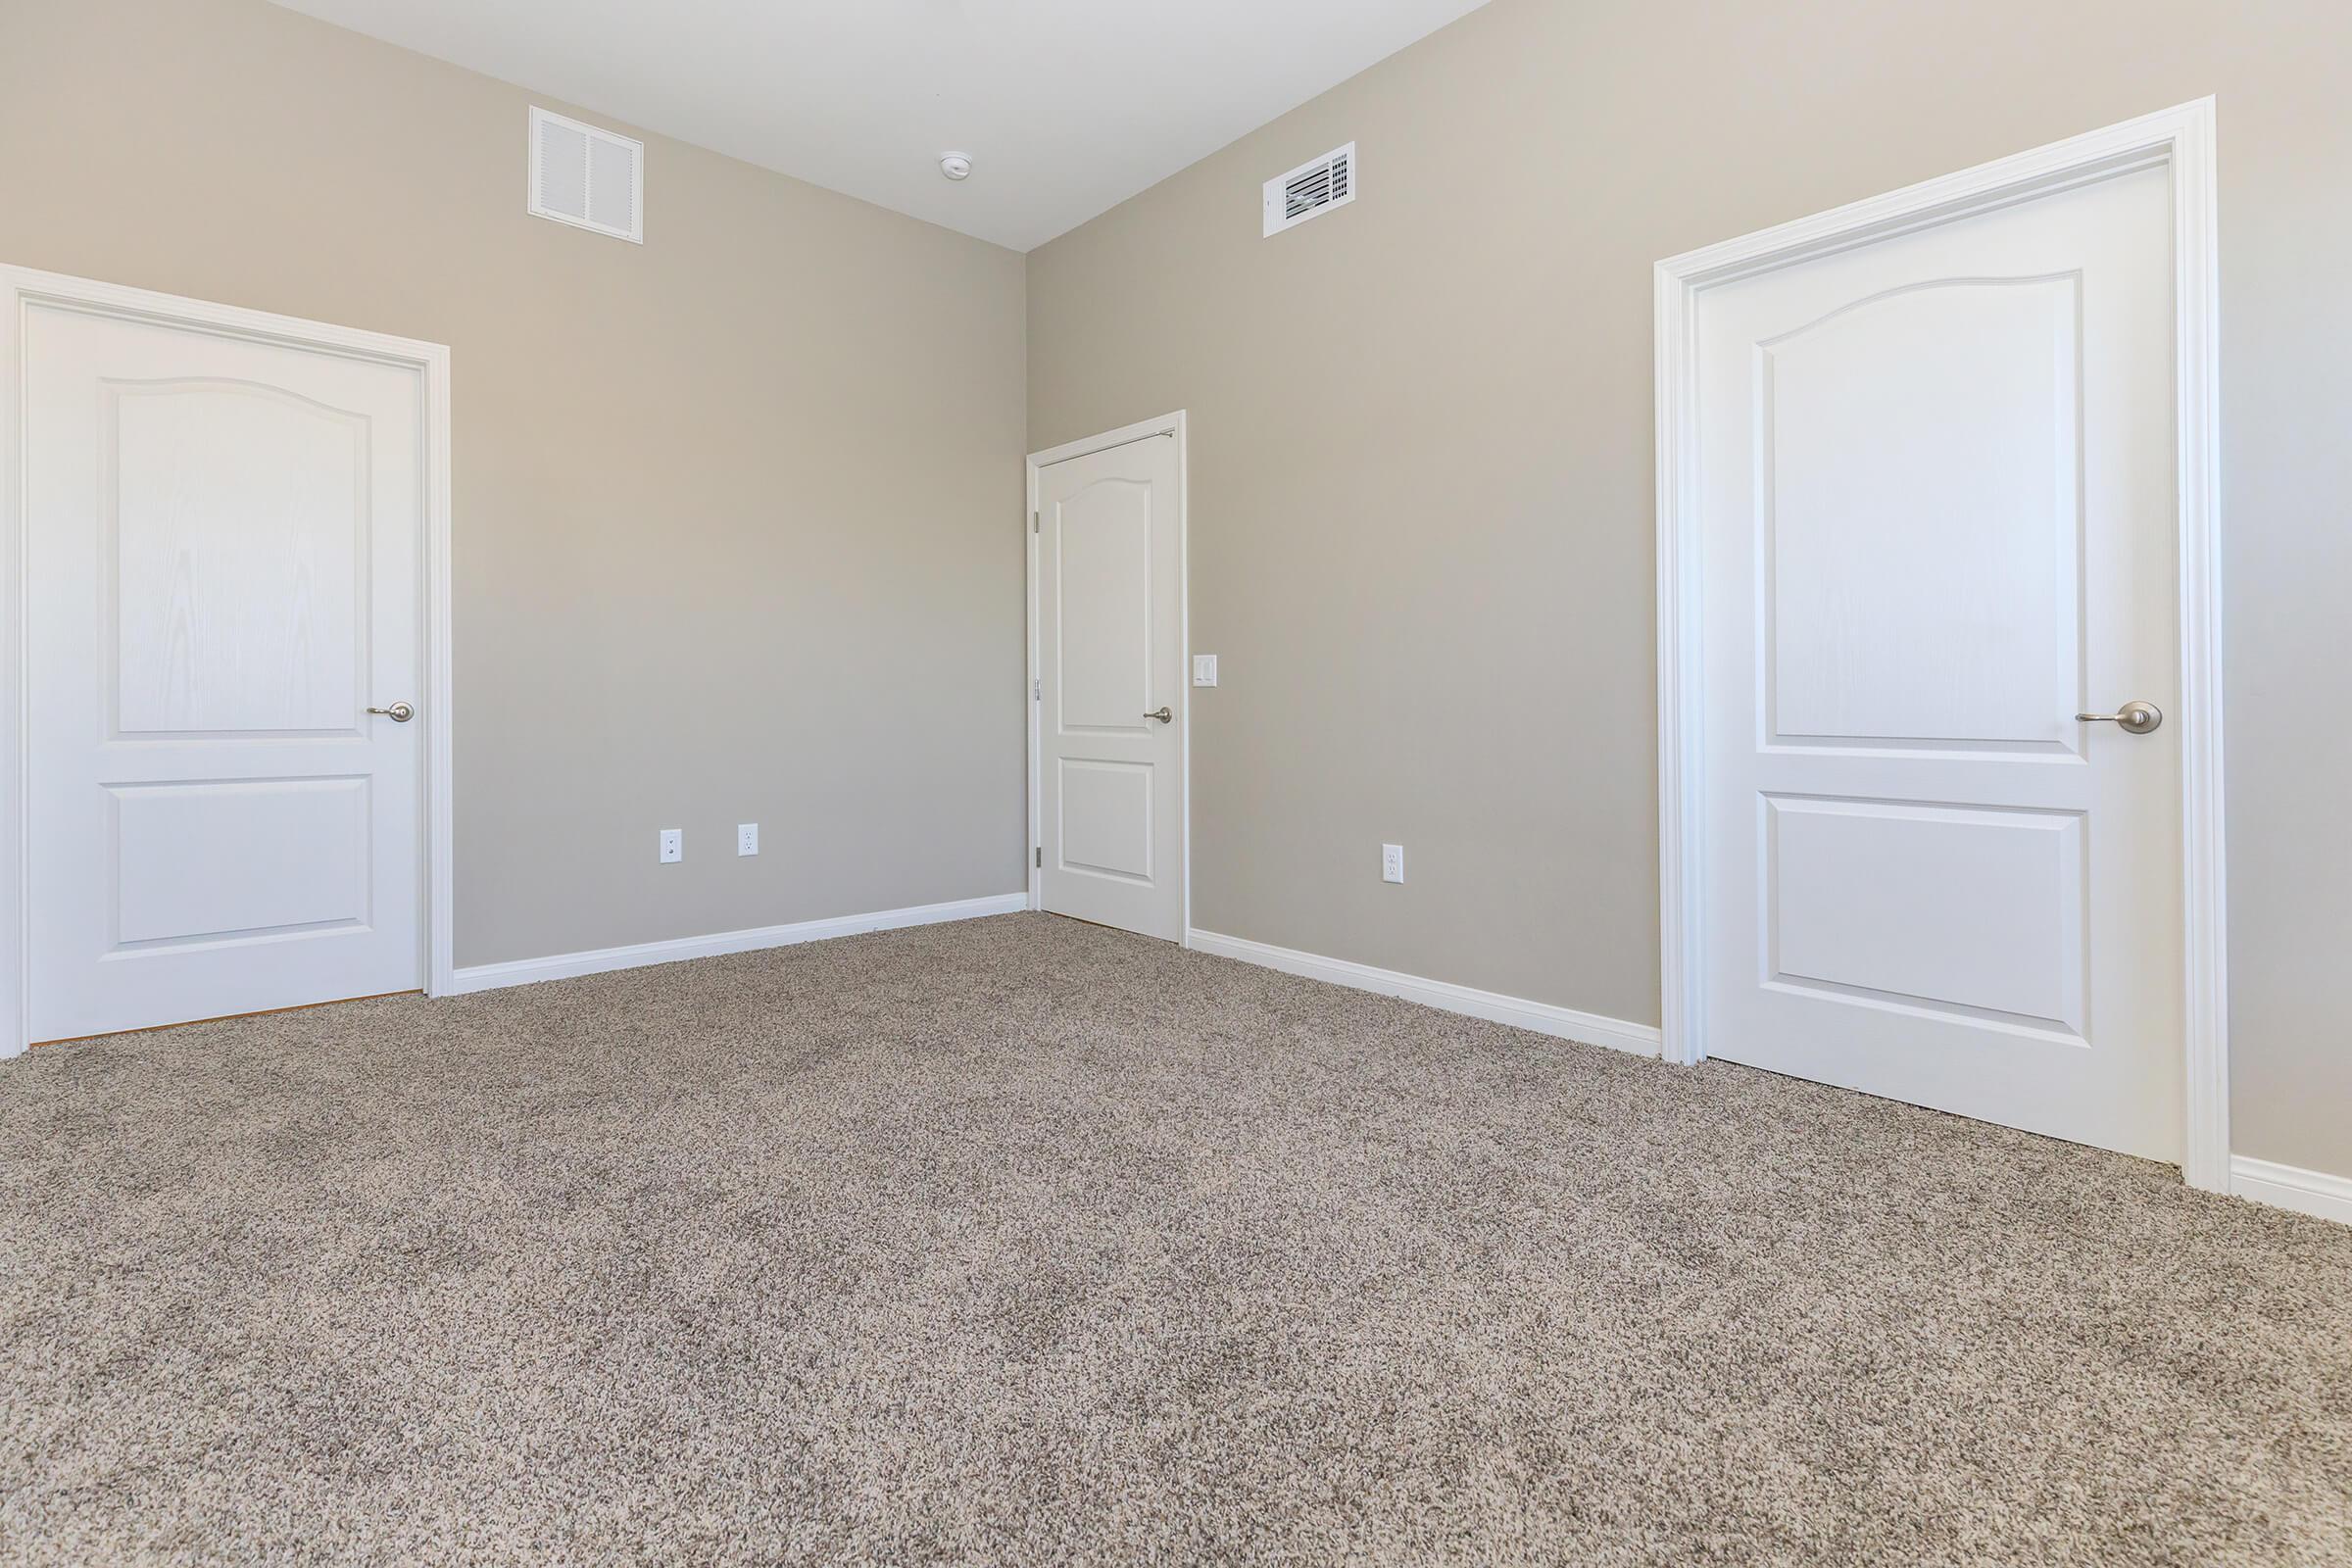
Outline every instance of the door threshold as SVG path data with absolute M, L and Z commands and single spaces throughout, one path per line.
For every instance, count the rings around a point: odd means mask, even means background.
M 220 1015 L 141 1026 L 135 1028 L 30 1042 L 31 1049 L 83 1043 L 246 1018 L 263 1017 L 367 1001 L 422 994 L 421 988 L 412 988 L 398 991 L 325 1000 L 247 1012 Z
M 1050 909 L 1042 909 L 1038 911 L 1052 917 L 1068 920 L 1095 928 L 1137 937 L 1141 939 L 1160 941 L 1179 946 L 1183 945 L 1179 939 L 1158 937 L 1155 933 L 1145 932 Z

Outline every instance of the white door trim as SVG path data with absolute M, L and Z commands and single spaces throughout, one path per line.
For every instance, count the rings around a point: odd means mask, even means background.
M 426 689 L 419 695 L 425 753 L 426 988 L 429 995 L 449 995 L 454 984 L 451 603 L 450 351 L 446 346 L 0 264 L 0 603 L 14 631 L 0 641 L 0 1058 L 23 1052 L 29 1039 L 27 863 L 28 747 L 26 741 L 24 575 L 24 324 L 29 305 L 43 303 L 417 368 L 424 380 L 423 641 Z
M 1699 912 L 1705 863 L 1703 716 L 1697 604 L 1702 520 L 1699 504 L 1694 320 L 1699 294 L 1719 284 L 2146 167 L 2170 172 L 2174 212 L 2181 725 L 2186 1021 L 2184 1180 L 2193 1187 L 2226 1192 L 2230 1185 L 2220 609 L 2218 382 L 2219 316 L 2215 102 L 2210 97 L 1660 262 L 1655 270 L 1659 747 L 1663 1054 L 1669 1061 L 1696 1062 L 1708 1054 Z
M 1026 462 L 1026 507 L 1033 527 L 1026 537 L 1027 685 L 1023 695 L 1028 709 L 1028 907 L 1042 909 L 1042 741 L 1038 694 L 1042 671 L 1040 660 L 1040 570 L 1038 523 L 1041 468 L 1146 438 L 1172 438 L 1176 444 L 1180 622 L 1183 642 L 1179 680 L 1184 726 L 1179 736 L 1185 804 L 1179 825 L 1183 946 L 1191 946 L 1192 749 L 1191 656 L 1189 610 L 1189 436 L 1186 411 L 1179 411 L 1028 455 Z

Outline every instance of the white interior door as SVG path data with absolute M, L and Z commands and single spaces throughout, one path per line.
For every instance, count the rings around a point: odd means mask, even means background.
M 1155 435 L 1040 467 L 1038 520 L 1041 888 L 1045 909 L 1173 941 L 1183 939 L 1184 701 L 1178 441 Z
M 424 390 L 419 370 L 187 325 L 34 303 L 24 320 L 29 1017 L 33 1040 L 73 1037 L 419 987 L 423 974 L 421 725 L 368 710 L 420 703 Z
M 2168 172 L 2145 169 L 1709 289 L 1696 313 L 1707 838 L 1702 906 L 1707 1050 L 1715 1055 L 2145 1156 L 2180 1158 L 2183 1038 L 2181 813 L 2178 722 L 2141 734 L 2078 716 L 2140 700 L 2178 717 L 2173 264 Z

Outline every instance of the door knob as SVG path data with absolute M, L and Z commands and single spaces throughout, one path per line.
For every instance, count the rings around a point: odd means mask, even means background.
M 396 722 L 405 723 L 413 718 L 416 710 L 411 704 L 404 701 L 395 703 L 387 707 L 369 707 L 365 710 L 370 714 L 388 716 Z
M 1171 707 L 1164 705 L 1155 710 L 1145 713 L 1145 717 L 1157 720 L 1163 724 L 1172 723 L 1173 716 Z
M 2114 713 L 2098 713 L 2081 712 L 2074 716 L 2081 722 L 2115 722 L 2126 732 L 2137 735 L 2155 731 L 2163 721 L 2163 713 L 2155 705 L 2142 701 L 2133 701 L 2125 704 Z

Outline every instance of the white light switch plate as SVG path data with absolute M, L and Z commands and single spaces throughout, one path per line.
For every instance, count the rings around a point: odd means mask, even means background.
M 1382 872 L 1384 882 L 1399 884 L 1404 883 L 1403 851 L 1400 845 L 1383 844 Z
M 759 855 L 759 825 L 755 823 L 738 824 L 737 835 L 737 853 L 739 857 L 753 857 Z
M 1218 684 L 1217 656 L 1212 653 L 1193 656 L 1193 684 L 1198 687 L 1214 687 Z
M 661 863 L 671 863 L 682 861 L 682 829 L 661 829 L 659 841 L 659 858 Z

